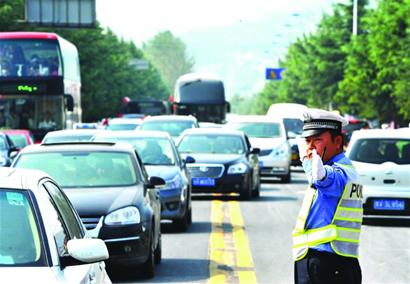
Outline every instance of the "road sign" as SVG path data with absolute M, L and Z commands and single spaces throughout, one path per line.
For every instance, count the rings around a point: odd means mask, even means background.
M 283 68 L 266 68 L 266 74 L 265 78 L 268 80 L 282 80 L 283 78 L 283 73 L 285 69 Z

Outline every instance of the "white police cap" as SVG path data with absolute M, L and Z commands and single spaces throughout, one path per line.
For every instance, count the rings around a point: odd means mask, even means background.
M 341 134 L 342 126 L 348 125 L 348 121 L 338 114 L 337 113 L 324 110 L 320 109 L 315 109 L 311 108 L 304 112 L 303 115 L 304 123 L 302 136 L 304 138 L 320 134 L 326 131 L 333 131 Z

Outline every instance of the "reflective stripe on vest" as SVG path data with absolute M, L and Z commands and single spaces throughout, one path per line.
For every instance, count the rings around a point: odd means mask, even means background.
M 363 213 L 362 204 L 362 186 L 357 183 L 357 176 L 352 167 L 348 165 L 336 164 L 343 168 L 349 177 L 348 182 L 345 187 L 342 196 L 339 201 L 334 215 L 331 224 L 324 227 L 312 229 L 306 231 L 304 227 L 313 201 L 316 190 L 310 187 L 307 189 L 299 215 L 297 219 L 295 228 L 292 234 L 293 238 L 293 255 L 295 260 L 302 259 L 307 253 L 309 247 L 313 247 L 325 243 L 330 243 L 333 250 L 339 255 L 351 257 L 358 257 L 358 250 L 360 235 L 360 231 Z

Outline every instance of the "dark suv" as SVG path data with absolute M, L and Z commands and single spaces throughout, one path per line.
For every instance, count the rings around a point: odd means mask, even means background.
M 119 264 L 127 266 L 142 266 L 141 271 L 148 277 L 154 277 L 155 265 L 161 261 L 160 201 L 157 186 L 165 184 L 164 180 L 158 177 L 152 177 L 148 179 L 143 165 L 139 157 L 130 144 L 110 143 L 77 142 L 73 143 L 45 144 L 28 146 L 22 150 L 13 162 L 12 167 L 35 169 L 40 169 L 52 176 L 58 182 L 73 204 L 91 235 L 104 240 L 109 252 L 108 264 Z

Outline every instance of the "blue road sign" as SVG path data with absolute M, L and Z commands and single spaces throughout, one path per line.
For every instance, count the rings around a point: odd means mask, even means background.
M 266 68 L 266 77 L 264 77 L 268 80 L 282 80 L 282 74 L 285 69 L 283 68 Z

